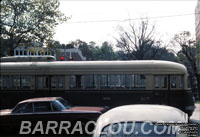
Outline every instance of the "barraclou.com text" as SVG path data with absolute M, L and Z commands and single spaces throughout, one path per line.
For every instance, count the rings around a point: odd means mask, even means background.
M 53 121 L 48 121 L 48 122 L 44 124 L 42 121 L 38 121 L 35 125 L 34 128 L 30 121 L 22 121 L 21 124 L 19 134 L 47 134 L 45 135 L 50 134 L 83 134 L 85 132 L 87 134 L 93 134 L 94 131 L 92 130 L 91 132 L 88 127 L 92 125 L 95 126 L 95 121 L 89 121 L 86 123 L 82 123 L 81 121 L 77 121 L 73 126 L 70 121 L 59 121 L 61 122 Z M 70 131 L 71 128 L 71 133 Z M 46 126 L 44 126 L 45 124 Z

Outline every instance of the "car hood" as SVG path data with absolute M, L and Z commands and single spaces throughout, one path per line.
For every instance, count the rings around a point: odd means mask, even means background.
M 11 109 L 2 109 L 4 110 L 0 110 L 0 116 L 4 115 L 8 115 L 11 114 Z
M 74 107 L 70 108 L 62 111 L 66 112 L 68 111 L 79 112 L 92 112 L 103 113 L 106 109 L 103 107 Z

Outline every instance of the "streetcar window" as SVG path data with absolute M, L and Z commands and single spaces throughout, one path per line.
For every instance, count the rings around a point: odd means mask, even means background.
M 48 76 L 37 76 L 37 88 L 40 89 L 47 89 L 49 86 L 49 81 Z
M 19 88 L 20 86 L 20 76 L 14 76 L 10 77 L 13 83 L 12 86 L 12 88 Z M 13 77 L 13 78 L 12 79 L 12 77 Z
M 30 89 L 31 85 L 31 76 L 21 76 L 21 88 L 26 89 Z
M 4 76 L 3 79 L 3 87 L 6 89 L 15 89 L 20 87 L 20 76 L 15 75 L 13 76 Z
M 121 82 L 121 86 L 125 89 L 130 89 L 131 83 L 131 75 L 122 75 Z
M 56 89 L 56 76 L 52 76 L 51 79 L 51 87 L 52 89 Z
M 101 87 L 101 88 L 105 88 L 108 87 L 108 81 L 109 83 L 108 76 L 109 75 L 101 75 L 101 83 L 100 81 L 101 85 L 100 83 Z
M 121 75 L 117 75 L 115 74 L 113 75 L 101 75 L 101 83 L 100 81 L 101 85 L 101 88 L 103 89 L 107 88 L 105 89 L 112 89 L 121 88 L 122 86 L 121 79 Z
M 135 88 L 142 88 L 142 89 L 146 87 L 146 79 L 145 75 L 124 75 L 114 74 L 110 75 L 106 74 L 101 74 L 103 75 L 72 75 L 70 78 L 70 89 L 77 88 L 75 89 L 84 87 L 86 89 L 97 88 L 100 86 L 100 88 L 103 89 L 116 89 L 114 90 L 121 89 L 130 89 L 131 85 L 131 77 L 132 79 L 132 86 Z M 56 80 L 52 81 L 54 84 L 51 85 L 55 85 L 55 81 Z M 100 83 L 100 85 L 98 84 Z
M 76 87 L 76 80 L 75 76 L 71 76 L 70 79 L 70 88 L 72 88 Z
M 177 87 L 182 88 L 184 87 L 184 79 L 183 75 L 179 75 L 178 78 L 179 86 Z
M 57 88 L 61 88 L 59 89 L 64 88 L 64 79 L 65 81 L 64 76 L 58 76 L 57 79 Z
M 116 75 L 116 79 L 115 84 L 116 88 L 120 88 L 121 86 L 121 75 Z
M 12 90 L 19 89 L 29 89 L 31 86 L 31 76 L 25 76 L 14 75 L 10 76 L 2 76 L 1 79 L 1 88 L 8 89 L 14 89 Z
M 93 75 L 85 75 L 84 78 L 85 85 L 83 85 L 87 88 L 93 88 L 94 84 L 93 81 L 94 83 L 94 79 Z
M 70 87 L 71 89 L 76 88 L 74 89 L 79 89 L 83 87 L 83 76 L 81 75 L 72 75 L 70 78 Z
M 121 86 L 121 79 L 120 75 L 111 75 L 110 78 L 110 87 L 112 88 L 117 87 L 115 88 L 120 88 Z
M 137 74 L 133 75 L 132 76 L 132 87 L 135 88 L 146 88 L 146 80 L 145 75 Z
M 0 76 L 0 88 L 3 88 L 3 76 Z
M 2 76 L 2 87 L 4 88 L 8 88 L 9 82 L 9 76 Z
M 54 89 L 63 89 L 64 87 L 64 80 L 65 82 L 64 76 L 52 76 L 51 79 L 51 88 Z
M 130 89 L 131 75 L 110 75 L 110 88 L 121 89 L 128 89 L 126 88 Z M 108 79 L 109 81 L 109 78 Z
M 171 76 L 171 88 L 176 88 L 176 76 Z
M 164 89 L 167 88 L 167 78 L 168 80 L 167 75 L 155 75 L 154 83 L 154 87 L 157 88 L 162 89 L 160 88 Z
M 155 76 L 155 88 L 159 88 L 160 86 L 160 76 Z
M 167 88 L 167 76 L 162 76 L 161 83 L 162 88 Z
M 98 76 L 96 75 L 85 75 L 84 78 L 85 85 L 84 83 L 85 88 L 97 88 L 98 86 L 97 80 Z

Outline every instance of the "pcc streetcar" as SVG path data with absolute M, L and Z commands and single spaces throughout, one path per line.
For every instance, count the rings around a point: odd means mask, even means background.
M 47 60 L 42 59 L 39 61 L 32 60 L 32 62 L 27 62 L 23 60 L 25 62 L 6 62 L 6 59 L 2 60 L 1 64 L 0 89 L 1 87 L 0 97 L 1 108 L 11 107 L 18 102 L 27 98 L 51 96 L 60 96 L 67 99 L 75 105 L 106 106 L 113 107 L 130 104 L 163 104 L 176 107 L 186 112 L 191 115 L 194 109 L 194 104 L 191 91 L 187 85 L 187 79 L 188 75 L 186 67 L 178 63 L 166 61 L 144 60 L 146 61 L 55 61 L 49 57 Z

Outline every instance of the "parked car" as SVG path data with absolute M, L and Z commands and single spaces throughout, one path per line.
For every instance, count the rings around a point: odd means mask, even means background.
M 69 130 L 73 130 L 73 126 L 78 122 L 76 121 L 80 121 L 82 125 L 86 124 L 89 121 L 96 121 L 99 116 L 107 110 L 107 108 L 105 107 L 85 107 L 81 106 L 81 107 L 72 105 L 66 100 L 60 97 L 44 97 L 42 98 L 34 98 L 26 100 L 20 102 L 12 109 L 1 110 L 0 113 L 0 124 L 1 134 L 4 133 L 7 135 L 10 134 L 16 135 L 23 131 L 23 126 L 27 126 L 27 124 L 31 124 L 30 134 L 32 134 L 32 132 L 39 122 L 41 121 L 43 126 L 44 126 L 44 130 L 46 129 L 49 121 L 53 121 L 54 122 L 49 124 L 55 124 L 55 122 L 58 122 L 56 129 L 59 130 L 59 128 L 61 121 L 67 121 L 71 123 Z M 21 133 L 29 133 L 25 131 Z M 49 131 L 51 132 L 49 133 L 53 132 L 55 131 Z M 21 122 L 25 121 L 25 123 Z
M 145 136 L 152 137 L 160 136 L 169 137 L 184 137 L 187 135 L 182 132 L 179 135 L 181 123 L 182 124 L 188 123 L 188 115 L 182 111 L 176 108 L 168 106 L 158 105 L 126 105 L 128 106 L 123 106 L 112 109 L 101 115 L 97 121 L 96 128 L 95 127 L 94 137 L 119 137 L 126 136 L 131 137 L 135 136 L 140 137 L 147 137 Z

